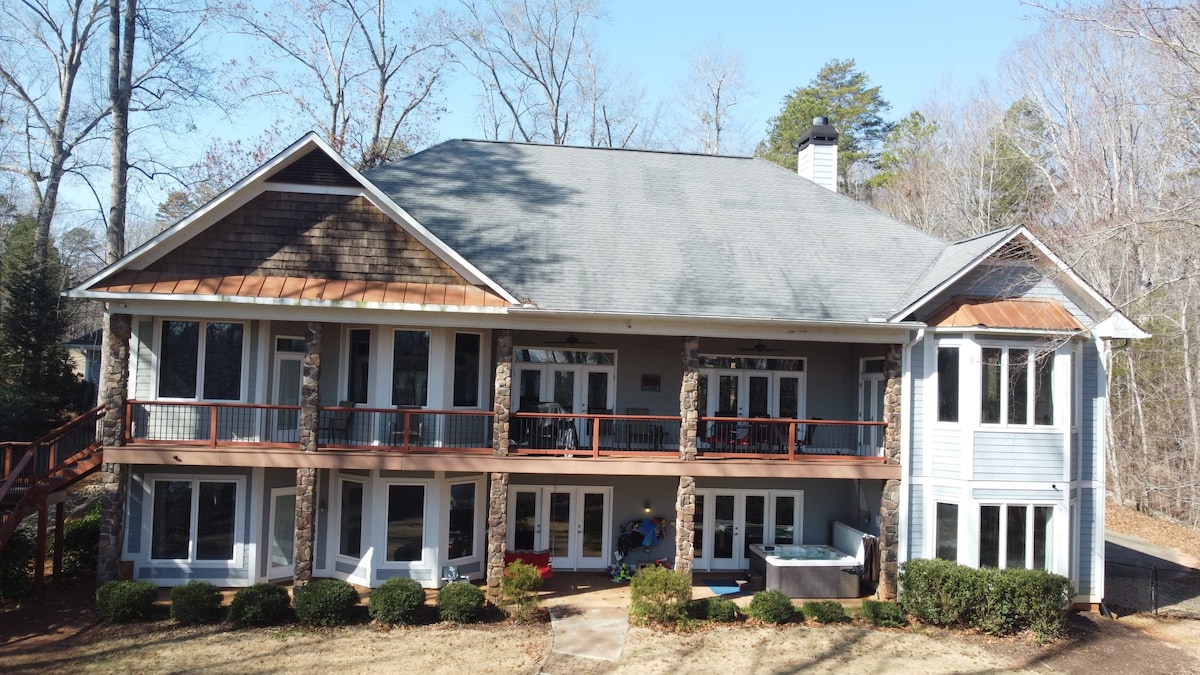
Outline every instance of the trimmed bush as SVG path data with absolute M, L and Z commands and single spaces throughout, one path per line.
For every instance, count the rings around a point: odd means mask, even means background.
M 98 613 L 101 621 L 113 623 L 126 622 L 151 619 L 153 613 L 153 604 L 157 596 L 158 588 L 154 583 L 147 581 L 109 581 L 99 588 L 96 595 Z
M 691 598 L 691 580 L 687 574 L 655 566 L 642 569 L 631 579 L 631 600 L 630 615 L 641 620 L 659 624 L 671 624 L 678 623 L 686 617 L 688 603 Z
M 537 567 L 517 560 L 506 566 L 501 582 L 502 603 L 510 615 L 522 621 L 530 620 L 540 601 L 537 591 L 541 588 L 543 580 Z
M 97 500 L 84 517 L 66 525 L 63 534 L 63 570 L 66 575 L 75 578 L 90 578 L 96 574 L 100 536 L 100 504 Z
M 454 582 L 447 585 L 440 590 L 437 597 L 437 610 L 441 620 L 459 623 L 469 623 L 475 620 L 484 604 L 484 594 L 482 590 L 472 584 L 464 582 Z
M 25 530 L 17 530 L 10 538 L 7 544 L 0 548 L 0 600 L 14 600 L 25 596 L 33 589 L 32 572 L 34 553 L 34 539 Z
M 847 617 L 843 606 L 837 601 L 828 600 L 826 601 L 811 601 L 803 603 L 802 607 L 802 611 L 805 617 L 814 619 L 820 623 L 824 624 L 837 623 L 842 621 Z
M 898 604 L 892 602 L 888 602 L 864 599 L 859 613 L 862 618 L 879 627 L 903 627 L 905 623 L 904 613 Z
M 740 611 L 737 605 L 731 600 L 727 598 L 719 596 L 709 597 L 704 601 L 706 606 L 705 618 L 711 621 L 725 623 L 734 622 L 738 620 L 740 616 Z
M 1039 570 L 1007 569 L 975 569 L 939 560 L 914 560 L 902 564 L 899 577 L 901 587 L 900 602 L 902 608 L 917 620 L 935 625 L 968 627 L 999 635 L 1013 634 L 1025 630 L 1032 630 L 1043 640 L 1059 635 L 1065 624 L 1067 603 L 1071 593 L 1070 581 L 1064 577 Z
M 387 580 L 372 592 L 368 605 L 369 614 L 374 620 L 388 624 L 413 624 L 417 622 L 425 602 L 425 592 L 419 582 L 406 578 L 394 577 Z
M 348 582 L 337 579 L 318 579 L 294 590 L 294 607 L 296 616 L 301 623 L 313 626 L 336 626 L 351 623 L 354 619 L 354 614 L 360 599 L 356 590 Z
M 760 621 L 777 624 L 787 623 L 793 619 L 795 612 L 790 599 L 780 591 L 774 590 L 765 590 L 755 593 L 747 608 L 747 615 Z
M 221 595 L 219 589 L 210 582 L 194 580 L 172 588 L 170 595 L 171 604 L 170 615 L 173 620 L 183 625 L 217 623 L 221 621 Z
M 259 583 L 249 587 L 243 588 L 236 593 L 229 606 L 227 613 L 227 621 L 236 627 L 281 625 L 292 620 L 294 616 L 289 595 L 286 588 L 271 583 Z

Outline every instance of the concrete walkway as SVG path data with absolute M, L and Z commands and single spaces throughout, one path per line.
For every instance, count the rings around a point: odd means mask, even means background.
M 629 585 L 612 583 L 606 574 L 563 574 L 550 580 L 543 603 L 551 615 L 553 632 L 553 653 L 614 662 L 619 659 L 629 627 L 628 617 L 629 605 Z

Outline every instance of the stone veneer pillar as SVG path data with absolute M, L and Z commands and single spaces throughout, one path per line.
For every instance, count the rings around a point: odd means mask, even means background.
M 698 337 L 683 337 L 682 380 L 680 392 L 680 405 L 681 423 L 679 436 L 680 440 L 680 460 L 685 461 L 695 461 L 697 453 L 698 403 L 699 377 L 699 354 L 700 342 Z M 676 546 L 675 569 L 691 575 L 694 561 L 694 523 L 696 499 L 694 477 L 683 475 L 679 480 L 676 505 Z
M 108 325 L 103 334 L 102 361 L 99 402 L 106 408 L 100 427 L 102 447 L 117 447 L 123 445 L 127 421 L 126 417 L 129 365 L 129 351 L 132 323 L 131 314 L 107 314 Z M 122 547 L 124 511 L 128 474 L 126 465 L 104 462 L 101 469 L 101 516 L 97 568 L 97 584 L 118 578 Z
M 900 481 L 892 479 L 885 482 L 882 493 L 880 520 L 880 570 L 877 594 L 883 600 L 894 600 L 898 593 Z M 902 429 L 902 357 L 900 345 L 894 345 L 889 348 L 885 363 L 884 419 L 887 423 L 884 436 L 884 450 L 885 462 L 890 465 L 900 465 L 900 444 Z
M 319 387 L 322 341 L 322 323 L 308 322 L 306 333 L 306 350 L 302 367 L 302 376 L 299 429 L 299 444 L 301 452 L 316 452 L 318 448 L 319 432 Z M 294 587 L 305 586 L 312 578 L 314 557 L 317 469 L 308 467 L 301 467 L 297 469 L 296 488 Z
M 504 555 L 507 537 L 507 506 L 509 477 L 507 473 L 495 472 L 490 474 L 486 566 L 487 583 L 486 594 L 494 604 L 500 600 L 500 585 L 504 570 Z M 496 331 L 494 395 L 493 454 L 500 457 L 508 456 L 510 437 L 510 417 L 512 398 L 513 347 L 511 330 L 504 329 Z

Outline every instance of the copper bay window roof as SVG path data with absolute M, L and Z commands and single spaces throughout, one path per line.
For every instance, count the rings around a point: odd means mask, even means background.
M 1003 328 L 1060 331 L 1081 331 L 1085 330 L 1076 318 L 1056 299 L 1026 298 L 991 299 L 957 296 L 934 312 L 927 322 L 930 326 L 943 328 L 954 327 L 972 327 Z

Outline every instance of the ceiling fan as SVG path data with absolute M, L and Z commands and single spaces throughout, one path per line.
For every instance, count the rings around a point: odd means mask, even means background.
M 544 342 L 547 345 L 564 345 L 573 347 L 579 345 L 590 345 L 595 344 L 593 341 L 581 340 L 575 336 L 575 335 L 572 331 L 567 337 L 561 340 Z
M 752 352 L 759 353 L 778 352 L 787 351 L 783 348 L 773 347 L 769 347 L 760 340 L 755 345 L 748 347 L 739 347 L 739 351 Z

